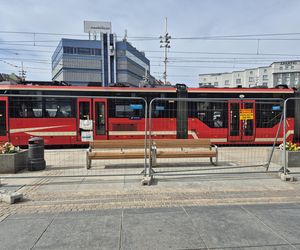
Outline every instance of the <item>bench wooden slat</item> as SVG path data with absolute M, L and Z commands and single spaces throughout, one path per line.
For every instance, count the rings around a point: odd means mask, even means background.
M 185 151 L 177 152 L 171 151 L 173 152 L 164 151 L 160 151 L 155 155 L 159 158 L 178 158 L 201 157 L 216 157 L 216 155 L 217 155 L 215 151 Z
M 103 160 L 107 159 L 111 160 L 118 159 L 143 159 L 145 156 L 145 139 L 137 139 L 135 140 L 97 140 L 89 143 L 90 147 L 87 153 L 87 168 L 91 168 L 91 160 Z
M 127 149 L 144 148 L 145 142 L 145 140 L 143 139 L 139 139 L 135 140 L 99 140 L 91 142 L 90 143 L 90 147 L 93 149 L 114 149 L 118 148 L 119 149 Z
M 153 144 L 158 148 L 197 148 L 202 147 L 207 148 L 211 146 L 211 143 L 209 139 L 156 139 L 158 140 L 153 140 Z
M 210 139 L 156 139 L 151 142 L 155 147 L 152 148 L 152 165 L 156 166 L 156 160 L 159 158 L 210 158 L 210 162 L 215 165 L 217 164 L 218 160 L 218 152 L 217 148 L 212 147 Z M 216 158 L 215 163 L 212 160 L 212 158 Z
M 151 141 L 155 148 L 152 154 L 153 159 L 156 163 L 156 158 L 198 158 L 209 157 L 212 164 L 212 158 L 215 157 L 217 163 L 218 154 L 217 149 L 212 150 L 210 139 L 156 139 Z M 90 148 L 87 154 L 87 168 L 90 168 L 92 160 L 119 159 L 143 159 L 145 156 L 145 139 L 137 139 L 135 140 L 102 140 L 90 142 Z
M 125 152 L 127 153 L 116 152 L 108 154 L 101 154 L 98 152 L 93 152 L 88 155 L 89 159 L 135 159 L 144 158 L 144 155 L 146 155 L 142 152 Z

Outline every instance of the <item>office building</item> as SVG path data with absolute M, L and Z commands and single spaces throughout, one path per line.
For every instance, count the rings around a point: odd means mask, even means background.
M 148 79 L 150 82 L 154 82 L 154 78 L 150 74 L 150 62 L 146 57 L 144 53 L 139 51 L 128 42 L 125 40 L 121 41 L 117 41 L 115 34 L 110 34 L 110 28 L 108 33 L 99 33 L 100 40 L 61 39 L 61 40 L 52 57 L 52 80 L 66 82 L 72 85 L 97 86 L 111 86 L 117 83 L 136 87 L 143 85 Z
M 287 61 L 273 62 L 270 66 L 247 69 L 241 71 L 237 71 L 222 73 L 203 74 L 199 74 L 199 86 L 207 86 L 211 85 L 217 87 L 246 87 L 270 87 L 268 88 L 274 87 L 278 85 L 285 84 L 291 87 L 299 87 L 300 69 L 300 60 L 294 61 Z

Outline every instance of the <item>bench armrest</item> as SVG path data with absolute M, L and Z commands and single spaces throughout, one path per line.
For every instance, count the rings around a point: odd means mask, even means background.
M 155 154 L 155 156 L 157 152 L 157 148 L 156 145 L 151 145 L 151 154 Z
M 150 163 L 151 167 L 154 166 L 158 165 L 157 164 L 157 149 L 156 145 L 151 145 L 150 152 Z
M 215 148 L 215 149 L 218 154 L 218 146 L 214 144 L 211 144 L 211 149 L 212 147 Z
M 212 143 L 211 147 L 214 147 L 216 152 L 216 163 L 214 164 L 218 165 L 218 146 L 213 144 Z
M 89 153 L 93 152 L 92 151 L 92 147 L 90 145 L 89 147 L 86 151 L 86 168 L 89 169 L 91 168 L 91 159 L 89 157 Z

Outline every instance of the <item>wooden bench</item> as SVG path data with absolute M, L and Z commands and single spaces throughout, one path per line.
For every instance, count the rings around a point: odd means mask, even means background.
M 156 166 L 158 157 L 159 158 L 210 158 L 211 164 L 216 165 L 218 164 L 218 149 L 216 145 L 212 145 L 209 139 L 158 139 L 156 140 L 152 140 L 151 155 L 152 166 Z M 213 158 L 215 158 L 215 162 L 213 162 Z
M 86 165 L 87 169 L 91 168 L 91 160 L 102 160 L 125 159 L 143 159 L 145 156 L 145 139 L 137 139 L 135 140 L 102 140 L 90 142 L 89 147 L 87 151 L 86 158 Z

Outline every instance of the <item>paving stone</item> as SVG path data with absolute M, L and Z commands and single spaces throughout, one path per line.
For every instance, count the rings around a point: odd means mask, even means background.
M 286 239 L 293 244 L 300 244 L 300 206 L 295 206 L 295 204 L 291 204 L 289 207 L 287 204 L 285 206 L 281 205 L 265 206 L 266 205 L 256 206 L 246 206 L 244 207 L 256 216 L 264 223 L 268 226 L 272 228 L 275 232 L 282 236 Z
M 238 206 L 210 206 L 208 207 L 196 207 L 186 208 L 186 210 L 191 217 L 199 233 L 209 248 L 230 248 L 237 247 L 241 248 L 250 247 L 261 247 L 265 246 L 287 244 L 267 227 L 246 212 Z
M 21 249 L 19 250 L 29 249 L 34 246 L 35 242 L 39 239 L 40 236 L 47 227 L 52 220 L 49 218 L 39 219 L 41 218 L 35 218 L 35 216 L 31 216 L 30 218 L 9 219 L 12 217 L 10 216 L 4 220 L 0 224 L 0 239 L 1 249 L 10 250 L 14 250 Z
M 188 217 L 182 210 L 180 212 L 168 211 L 168 209 L 158 209 L 158 212 L 146 210 L 140 209 L 142 210 L 135 210 L 132 212 L 127 211 L 124 215 L 122 229 L 122 248 L 125 249 L 196 249 L 205 248 L 205 245 L 201 238 Z M 138 211 L 138 213 L 134 212 Z
M 78 217 L 59 217 L 54 219 L 54 220 L 47 230 L 43 235 L 36 245 L 34 249 L 119 249 L 120 223 L 120 215 L 111 216 L 83 216 L 77 213 Z

